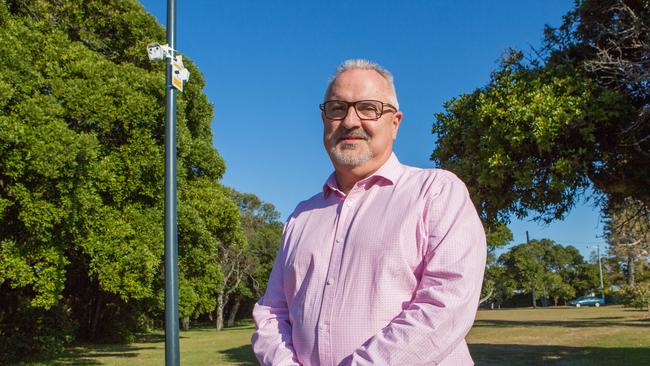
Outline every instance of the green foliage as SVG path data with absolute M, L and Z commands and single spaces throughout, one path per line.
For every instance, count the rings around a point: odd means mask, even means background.
M 491 265 L 486 269 L 484 282 L 481 295 L 481 298 L 491 303 L 494 303 L 499 306 L 512 297 L 517 289 L 517 283 L 509 273 L 507 272 L 505 267 L 500 265 Z
M 516 245 L 499 257 L 497 266 L 488 270 L 487 276 L 492 277 L 494 282 L 503 288 L 500 292 L 505 295 L 512 295 L 514 287 L 534 294 L 535 299 L 544 296 L 554 299 L 556 303 L 561 299 L 568 300 L 579 294 L 583 294 L 598 287 L 598 275 L 594 265 L 587 264 L 576 248 L 571 246 L 565 247 L 548 239 L 532 240 L 528 243 Z
M 179 314 L 184 317 L 194 317 L 214 310 L 216 305 L 216 293 L 223 290 L 225 284 L 223 270 L 223 258 L 219 255 L 219 251 L 225 248 L 244 248 L 246 244 L 245 238 L 240 226 L 239 212 L 235 203 L 230 198 L 226 189 L 213 183 L 206 179 L 196 179 L 184 190 L 180 192 L 181 202 L 179 209 L 179 253 L 180 281 Z
M 627 306 L 632 307 L 639 309 L 647 309 L 650 313 L 650 284 L 648 283 L 643 284 L 627 285 L 623 287 L 623 297 L 621 302 Z
M 514 51 L 505 57 L 499 69 L 494 72 L 488 86 L 445 103 L 446 113 L 438 114 L 433 130 L 439 140 L 431 158 L 442 166 L 455 172 L 466 181 L 484 220 L 490 223 L 497 221 L 508 222 L 510 214 L 523 218 L 531 211 L 537 212 L 538 217 L 546 221 L 561 218 L 571 207 L 577 194 L 589 186 L 589 174 L 595 169 L 597 152 L 589 146 L 596 143 L 595 126 L 602 127 L 612 123 L 600 115 L 605 113 L 609 119 L 620 118 L 630 111 L 619 97 L 597 89 L 590 81 L 575 74 L 574 70 L 566 68 L 543 68 L 522 63 L 523 55 Z
M 64 344 L 71 341 L 76 325 L 67 315 L 62 306 L 54 306 L 47 310 L 32 306 L 26 297 L 18 296 L 5 296 L 8 292 L 0 294 L 3 309 L 0 313 L 0 353 L 0 364 L 14 360 L 29 361 L 43 354 L 55 354 L 61 352 Z
M 70 327 L 51 327 L 51 342 L 38 343 L 42 333 L 36 323 L 47 324 L 57 314 L 79 324 L 77 335 L 85 339 L 128 340 L 144 315 L 155 317 L 162 311 L 163 268 L 164 78 L 164 64 L 148 62 L 145 50 L 147 42 L 164 40 L 164 30 L 133 0 L 88 1 L 0 0 L 0 46 L 4 50 L 0 65 L 0 185 L 0 296 L 26 307 L 23 314 L 39 314 L 20 318 L 26 323 L 15 329 L 14 320 L 0 322 L 0 332 L 23 328 L 19 342 L 31 342 L 34 348 L 13 346 L 18 353 L 54 352 L 72 335 Z M 204 84 L 200 73 L 188 59 L 192 80 L 178 97 L 177 112 L 178 151 L 180 303 L 183 315 L 194 316 L 214 309 L 215 295 L 224 285 L 218 252 L 221 247 L 245 247 L 245 238 L 240 226 L 238 209 L 218 181 L 225 172 L 225 164 L 211 143 L 212 107 L 202 91 Z M 2 306 L 0 318 L 11 319 L 11 310 Z
M 610 245 L 608 252 L 613 263 L 612 270 L 625 274 L 627 284 L 634 285 L 638 277 L 642 282 L 645 276 L 649 276 L 650 258 L 650 207 L 641 201 L 628 197 L 621 203 L 610 203 L 606 209 L 607 218 L 604 230 Z
M 576 295 L 576 289 L 568 283 L 564 282 L 562 276 L 556 273 L 547 273 L 545 279 L 546 287 L 548 291 L 548 296 L 554 300 L 554 303 L 557 307 L 559 299 L 565 299 L 565 301 L 574 298 Z
M 565 18 L 561 29 L 546 29 L 545 46 L 535 61 L 525 61 L 521 52 L 511 50 L 505 55 L 486 86 L 446 102 L 445 112 L 437 115 L 433 130 L 439 141 L 430 158 L 443 167 L 453 171 L 466 181 L 483 219 L 490 225 L 494 222 L 508 222 L 512 215 L 522 218 L 532 213 L 536 218 L 547 222 L 563 218 L 587 188 L 593 187 L 597 198 L 603 194 L 616 201 L 629 196 L 650 203 L 646 187 L 650 177 L 646 168 L 650 163 L 650 149 L 646 140 L 650 129 L 648 114 L 648 73 L 643 61 L 649 47 L 650 8 L 639 3 L 610 1 L 582 1 Z M 606 60 L 621 62 L 630 68 L 617 68 Z M 637 72 L 633 74 L 611 74 L 619 69 Z M 602 56 L 625 48 L 627 53 Z
M 258 197 L 253 194 L 241 193 L 231 189 L 230 194 L 232 198 L 238 205 L 241 214 L 242 226 L 249 245 L 249 255 L 253 262 L 253 271 L 251 275 L 249 288 L 250 290 L 246 297 L 257 299 L 264 293 L 274 260 L 281 243 L 282 237 L 282 224 L 279 220 L 280 215 L 272 204 L 261 201 Z
M 229 195 L 237 205 L 240 213 L 242 227 L 248 246 L 240 250 L 223 252 L 223 257 L 230 259 L 223 264 L 230 263 L 230 268 L 227 285 L 228 289 L 224 292 L 226 303 L 234 296 L 236 305 L 243 302 L 246 306 L 250 306 L 261 297 L 265 291 L 274 260 L 281 243 L 283 226 L 279 219 L 279 214 L 272 204 L 263 202 L 256 195 L 248 193 L 241 193 L 229 188 Z M 234 305 L 227 309 L 231 320 L 235 318 L 238 307 Z
M 494 254 L 495 250 L 504 246 L 508 244 L 513 238 L 512 233 L 508 227 L 504 223 L 500 222 L 493 222 L 492 224 L 487 226 L 485 230 L 488 252 L 487 265 L 490 266 L 495 261 Z

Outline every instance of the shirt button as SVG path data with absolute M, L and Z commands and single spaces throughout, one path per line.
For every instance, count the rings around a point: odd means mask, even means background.
M 339 244 L 341 243 L 341 239 L 339 237 L 337 240 L 336 238 L 336 243 Z
M 331 278 L 327 280 L 326 283 L 328 285 L 332 285 L 334 281 L 333 282 L 333 278 L 332 280 Z
M 322 332 L 326 332 L 328 330 L 328 326 L 324 324 L 320 324 L 319 326 L 319 330 L 324 331 Z
M 351 207 L 354 203 L 354 201 L 352 200 L 348 200 L 350 201 L 346 201 L 346 206 Z

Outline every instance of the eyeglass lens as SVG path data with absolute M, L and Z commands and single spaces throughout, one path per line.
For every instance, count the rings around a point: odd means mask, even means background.
M 341 119 L 346 118 L 350 105 L 354 105 L 358 117 L 362 119 L 376 119 L 380 117 L 382 113 L 382 103 L 378 101 L 366 100 L 358 101 L 354 103 L 350 103 L 343 101 L 330 101 L 326 102 L 324 111 L 327 118 L 334 119 Z

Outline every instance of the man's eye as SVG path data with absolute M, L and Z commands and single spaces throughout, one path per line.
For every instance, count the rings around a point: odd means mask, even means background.
M 370 104 L 360 104 L 356 107 L 361 111 L 376 112 L 378 111 L 378 107 L 376 105 Z
M 330 110 L 335 111 L 342 111 L 346 109 L 346 106 L 342 104 L 335 104 L 330 106 Z

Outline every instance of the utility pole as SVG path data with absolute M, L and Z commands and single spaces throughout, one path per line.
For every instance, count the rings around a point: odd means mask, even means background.
M 166 60 L 166 85 L 165 144 L 165 172 L 164 233 L 165 298 L 165 366 L 180 366 L 178 299 L 178 253 L 177 220 L 176 131 L 176 90 L 183 92 L 183 85 L 189 78 L 189 71 L 184 67 L 181 56 L 176 54 L 176 34 L 175 30 L 176 10 L 176 0 L 167 0 L 167 44 L 151 43 L 147 45 L 148 58 L 152 61 Z
M 176 91 L 172 85 L 174 56 L 176 47 L 176 31 L 175 27 L 176 13 L 176 0 L 167 0 L 167 26 L 166 33 L 167 43 L 171 51 L 171 57 L 167 57 L 166 77 L 165 158 L 165 252 L 164 258 L 165 262 L 165 366 L 180 366 L 179 336 L 178 299 L 178 253 L 177 230 L 177 194 L 176 159 Z
M 601 292 L 601 297 L 603 301 L 605 300 L 604 291 L 604 286 L 602 270 L 602 264 L 600 252 L 600 246 L 598 243 L 597 247 L 597 251 L 599 267 L 600 286 Z
M 597 250 L 597 253 L 599 269 L 599 277 L 600 283 L 601 297 L 604 301 L 605 300 L 604 291 L 604 286 L 602 268 L 602 262 L 600 252 L 600 244 L 596 244 L 596 245 L 589 246 L 589 248 L 594 248 L 594 246 Z

